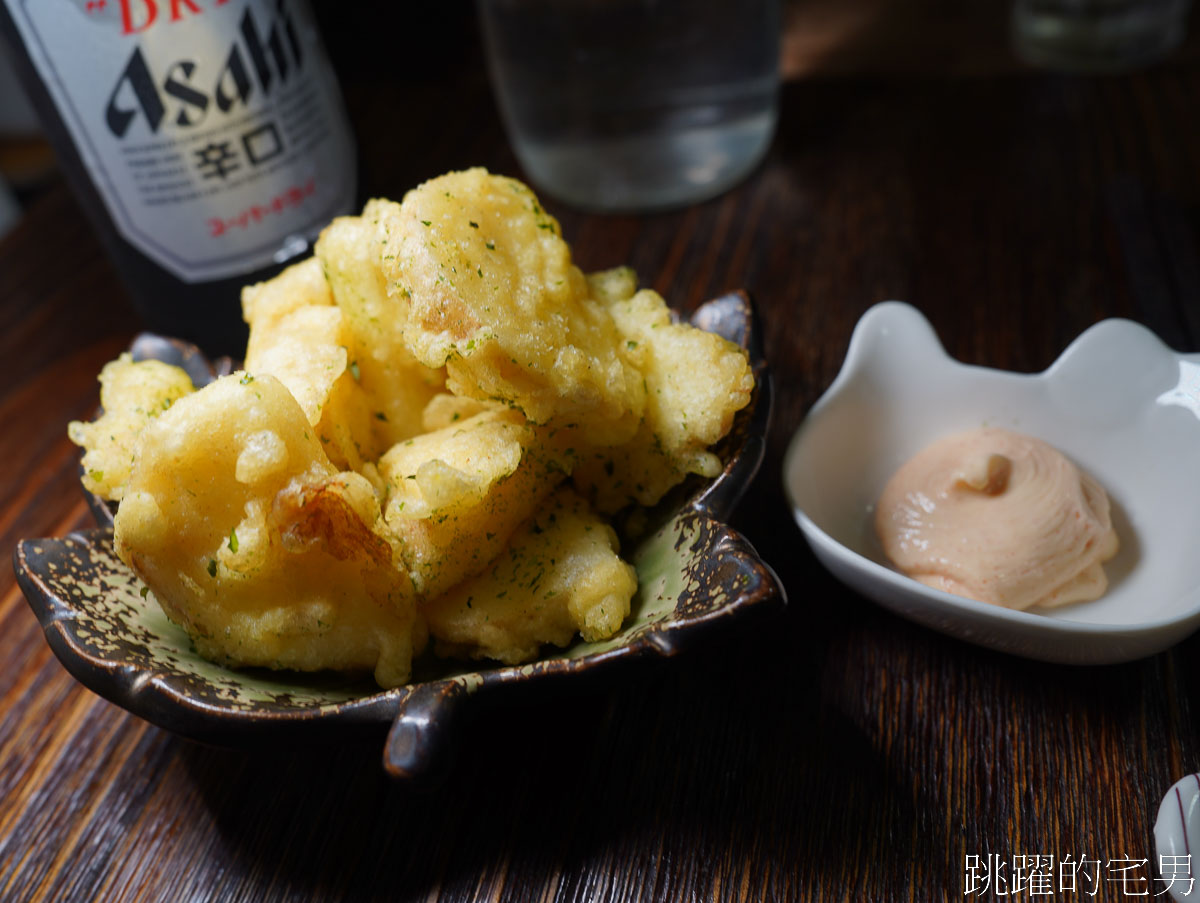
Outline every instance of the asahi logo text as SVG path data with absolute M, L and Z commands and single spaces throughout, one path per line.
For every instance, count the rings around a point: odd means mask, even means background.
M 257 95 L 268 96 L 277 85 L 284 84 L 303 64 L 302 49 L 284 0 L 277 0 L 274 12 L 264 27 L 257 23 L 249 7 L 244 11 L 230 47 L 218 59 L 197 60 L 183 56 L 156 73 L 152 70 L 140 45 L 135 47 L 119 75 L 105 109 L 105 123 L 116 138 L 123 138 L 140 116 L 151 133 L 157 134 L 164 125 L 191 129 L 203 122 L 213 106 L 223 114 L 250 103 Z M 202 12 L 194 0 L 121 0 L 124 34 L 141 34 L 159 21 L 179 21 L 185 10 L 194 14 Z M 229 0 L 216 0 L 214 6 L 223 6 Z

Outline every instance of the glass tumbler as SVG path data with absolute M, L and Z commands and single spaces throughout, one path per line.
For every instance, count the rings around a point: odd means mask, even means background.
M 1015 0 L 1013 11 L 1013 39 L 1016 53 L 1029 63 L 1052 68 L 1080 71 L 1099 71 L 1129 69 L 1157 61 L 1177 47 L 1184 39 L 1189 0 Z
M 492 84 L 515 153 L 531 181 L 543 192 L 579 208 L 597 211 L 647 211 L 684 205 L 718 195 L 750 172 L 766 153 L 776 124 L 779 81 L 780 0 L 478 0 Z

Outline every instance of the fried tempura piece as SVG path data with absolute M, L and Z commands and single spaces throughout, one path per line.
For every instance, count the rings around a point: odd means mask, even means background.
M 707 448 L 729 432 L 735 414 L 749 402 L 755 381 L 744 350 L 724 338 L 673 320 L 663 299 L 652 290 L 642 290 L 624 300 L 618 300 L 622 290 L 614 275 L 599 274 L 608 278 L 609 307 L 629 352 L 646 380 L 647 394 L 644 416 L 632 441 L 618 447 L 594 449 L 583 455 L 573 471 L 573 481 L 602 513 L 612 513 L 631 503 L 650 506 L 690 473 L 711 477 L 720 472 L 720 460 Z
M 353 378 L 350 366 L 350 346 L 353 341 L 343 313 L 335 304 L 319 261 L 312 258 L 290 267 L 272 279 L 242 289 L 243 316 L 251 327 L 245 362 L 247 372 L 271 375 L 281 381 L 301 406 L 310 425 L 314 427 L 332 463 L 339 468 L 359 470 L 379 453 L 383 440 L 376 440 L 370 403 Z
M 466 654 L 476 658 L 492 658 L 511 664 L 535 658 L 543 644 L 567 645 L 578 631 L 590 643 L 613 636 L 629 613 L 638 578 L 632 566 L 619 559 L 617 539 L 613 529 L 589 509 L 585 501 L 569 489 L 560 489 L 514 534 L 506 550 L 486 572 L 422 606 L 440 654 Z
M 433 397 L 422 412 L 422 423 L 425 432 L 431 432 L 453 425 L 485 411 L 501 411 L 507 409 L 500 405 L 446 393 L 442 393 Z
M 587 442 L 604 446 L 625 441 L 635 433 L 644 402 L 641 376 L 626 358 L 612 316 L 591 296 L 553 217 L 544 211 L 531 191 L 520 182 L 474 169 L 438 177 L 409 192 L 401 204 L 375 200 L 364 215 L 377 222 L 386 291 L 400 309 L 404 342 L 426 366 L 447 368 L 447 387 L 454 394 L 502 402 L 519 409 L 533 422 L 578 422 Z
M 396 443 L 422 432 L 421 412 L 432 397 L 443 390 L 445 370 L 423 366 L 403 342 L 401 306 L 387 296 L 379 260 L 380 253 L 374 211 L 375 202 L 370 202 L 361 217 L 341 217 L 333 221 L 320 236 L 313 250 L 329 281 L 336 302 L 345 317 L 353 377 L 365 395 L 374 419 L 372 448 L 368 458 L 373 460 Z
M 281 321 L 295 311 L 310 307 L 333 307 L 334 300 L 319 261 L 309 258 L 288 267 L 272 279 L 244 287 L 241 294 L 243 317 L 251 329 L 245 357 L 251 358 L 261 353 L 265 346 L 276 344 L 273 333 Z
M 311 425 L 319 425 L 335 384 L 347 372 L 348 358 L 346 343 L 348 336 L 343 328 L 341 311 L 332 306 L 312 306 L 299 308 L 274 322 L 270 331 L 256 330 L 245 360 L 245 369 L 251 373 L 272 375 L 281 381 L 300 405 Z
M 251 329 L 245 364 L 248 372 L 269 374 L 281 380 L 300 404 L 335 466 L 360 472 L 396 441 L 420 431 L 420 411 L 443 377 L 431 376 L 408 355 L 409 369 L 389 363 L 391 370 L 404 376 L 394 386 L 383 380 L 352 327 L 353 317 L 337 300 L 325 274 L 325 265 L 335 268 L 340 247 L 325 262 L 314 257 L 288 268 L 273 279 L 243 289 L 243 313 Z
M 142 432 L 137 461 L 116 518 L 115 543 L 118 554 L 146 581 L 169 617 L 187 630 L 201 655 L 223 663 L 299 669 L 369 669 L 383 687 L 407 681 L 414 648 L 424 643 L 424 627 L 417 620 L 411 584 L 382 526 L 375 492 L 363 476 L 335 471 L 298 403 L 275 377 L 234 373 L 179 401 Z
M 107 500 L 121 500 L 136 456 L 138 438 L 143 430 L 177 400 L 193 391 L 193 385 L 185 370 L 157 361 L 134 362 L 131 355 L 127 353 L 105 365 L 98 378 L 101 384 L 100 398 L 104 413 L 96 421 L 88 423 L 73 421 L 68 425 L 68 435 L 72 442 L 85 448 L 82 483 L 86 489 Z
M 589 295 L 607 306 L 630 299 L 638 289 L 636 272 L 628 266 L 620 266 L 614 268 L 587 274 L 586 279 Z
M 387 484 L 386 523 L 396 536 L 413 582 L 421 597 L 437 596 L 457 583 L 481 572 L 501 551 L 514 529 L 527 518 L 568 472 L 561 456 L 514 410 L 486 411 L 396 445 L 379 461 L 379 472 Z

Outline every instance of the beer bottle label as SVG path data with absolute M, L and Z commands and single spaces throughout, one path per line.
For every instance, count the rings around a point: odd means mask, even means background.
M 310 11 L 303 0 L 0 0 L 6 4 L 28 51 L 117 229 L 128 242 L 185 282 L 207 281 L 249 272 L 302 253 L 315 232 L 332 217 L 352 209 L 355 189 L 354 148 L 338 89 Z

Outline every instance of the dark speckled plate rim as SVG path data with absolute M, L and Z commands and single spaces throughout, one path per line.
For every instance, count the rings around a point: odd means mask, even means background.
M 551 656 L 531 664 L 490 668 L 374 693 L 348 702 L 249 712 L 212 705 L 190 697 L 171 686 L 162 669 L 147 670 L 122 661 L 95 656 L 77 647 L 63 622 L 75 616 L 70 602 L 54 597 L 28 562 L 27 548 L 40 540 L 24 540 L 13 552 L 18 583 L 41 624 L 52 651 L 76 679 L 105 698 L 148 721 L 192 739 L 221 744 L 273 743 L 283 739 L 321 740 L 361 733 L 377 733 L 384 724 L 392 723 L 384 757 L 386 769 L 396 777 L 419 777 L 439 758 L 460 702 L 469 696 L 507 686 L 547 681 L 604 671 L 618 663 L 673 656 L 708 638 L 714 629 L 750 612 L 785 604 L 786 597 L 779 579 L 744 537 L 723 523 L 755 476 L 764 456 L 773 400 L 773 386 L 764 355 L 760 323 L 748 293 L 736 290 L 705 303 L 692 315 L 693 324 L 726 337 L 746 349 L 757 381 L 751 403 L 737 416 L 730 436 L 723 443 L 724 470 L 674 508 L 712 532 L 709 556 L 720 562 L 731 560 L 746 579 L 720 608 L 636 637 L 622 645 L 574 658 Z M 198 385 L 211 380 L 213 372 L 229 372 L 230 362 L 221 359 L 211 366 L 191 345 L 145 334 L 137 338 L 132 349 L 136 358 L 156 357 L 184 366 Z M 112 511 L 97 497 L 87 499 L 101 526 L 111 528 Z M 104 539 L 107 529 L 75 532 L 68 538 L 87 543 Z

